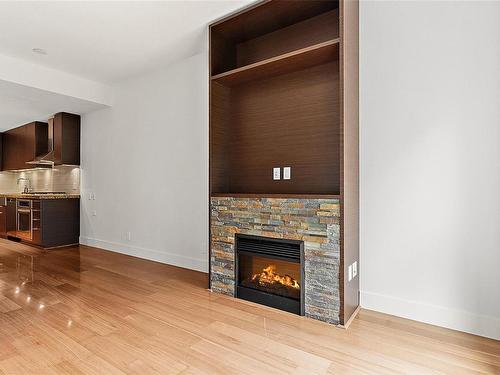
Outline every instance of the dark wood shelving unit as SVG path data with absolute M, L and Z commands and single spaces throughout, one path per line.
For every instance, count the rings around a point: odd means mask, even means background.
M 359 279 L 346 283 L 346 265 L 358 259 L 358 7 L 357 1 L 282 1 L 273 0 L 260 2 L 210 25 L 210 197 L 326 198 L 340 199 L 341 209 L 341 322 L 346 323 L 359 305 Z M 291 180 L 273 180 L 272 172 L 274 167 L 292 167 Z
M 334 39 L 271 58 L 222 73 L 211 77 L 211 80 L 226 86 L 235 86 L 249 81 L 262 79 L 291 72 L 302 70 L 310 67 L 327 63 L 338 58 L 339 46 L 340 39 Z

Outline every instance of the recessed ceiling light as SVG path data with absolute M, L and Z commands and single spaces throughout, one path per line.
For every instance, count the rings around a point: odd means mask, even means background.
M 31 50 L 35 53 L 43 55 L 47 55 L 47 54 L 46 50 L 39 48 L 34 48 Z

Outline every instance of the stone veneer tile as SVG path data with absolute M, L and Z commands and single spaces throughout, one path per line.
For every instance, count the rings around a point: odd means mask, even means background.
M 305 307 L 305 316 L 335 324 L 339 322 L 340 301 L 339 292 L 340 236 L 340 204 L 338 199 L 302 199 L 214 197 L 211 201 L 211 282 L 212 291 L 234 296 L 235 292 L 235 234 L 239 233 L 269 237 L 299 240 L 304 241 Z

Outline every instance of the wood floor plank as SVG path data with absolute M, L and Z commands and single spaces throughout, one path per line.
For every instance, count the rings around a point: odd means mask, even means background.
M 365 310 L 361 311 L 347 331 L 324 323 L 207 291 L 207 274 L 161 264 L 85 246 L 45 251 L 0 239 L 0 374 L 296 374 L 500 374 L 500 342 Z

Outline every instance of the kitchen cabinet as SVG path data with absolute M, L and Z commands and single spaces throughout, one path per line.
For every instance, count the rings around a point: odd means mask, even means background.
M 63 112 L 55 114 L 53 121 L 53 160 L 55 165 L 59 165 L 63 164 L 70 165 L 80 165 L 80 116 L 73 114 Z
M 16 199 L 14 198 L 8 198 L 7 200 L 6 217 L 6 231 L 8 232 L 17 230 L 16 229 Z
M 7 206 L 0 206 L 0 237 L 6 237 L 7 233 Z
M 24 198 L 9 198 L 7 206 L 0 206 L 0 213 L 2 208 L 7 211 L 7 217 L 5 225 L 5 231 L 7 238 L 18 241 L 46 248 L 51 248 L 64 246 L 78 244 L 79 240 L 80 215 L 79 210 L 80 203 L 78 198 L 34 199 Z M 12 227 L 11 219 L 15 220 Z M 0 218 L 0 228 L 1 226 L 1 216 Z
M 75 198 L 68 199 L 45 199 L 41 200 L 40 213 L 40 238 L 37 244 L 43 247 L 54 247 L 65 246 L 79 243 L 80 229 L 80 200 Z
M 48 124 L 41 122 L 34 122 L 9 130 L 3 133 L 2 142 L 2 155 L 3 163 L 2 170 L 15 170 L 31 168 L 33 167 L 26 162 L 32 161 L 38 156 L 42 156 L 48 152 Z

